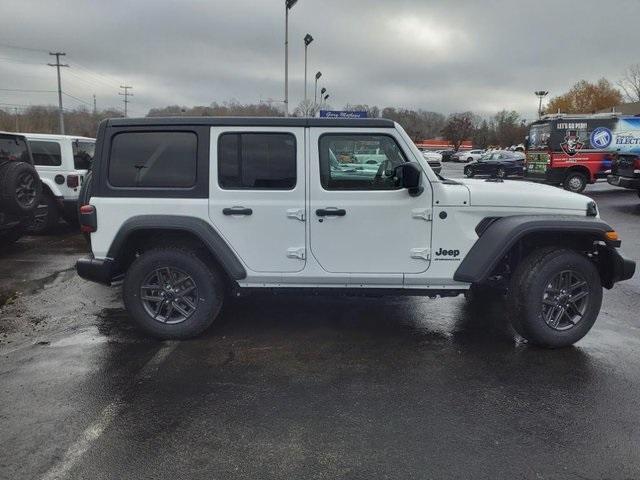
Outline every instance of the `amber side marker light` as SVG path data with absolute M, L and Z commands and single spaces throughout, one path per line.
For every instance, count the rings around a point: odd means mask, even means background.
M 609 240 L 612 241 L 616 241 L 620 240 L 618 233 L 615 231 L 609 231 L 605 233 L 605 237 Z

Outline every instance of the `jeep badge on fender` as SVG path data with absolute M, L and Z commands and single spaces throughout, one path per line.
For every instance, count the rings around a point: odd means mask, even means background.
M 421 294 L 427 296 L 455 296 L 479 287 L 507 290 L 510 307 L 504 310 L 517 332 L 532 343 L 550 347 L 569 346 L 587 334 L 599 314 L 603 289 L 632 277 L 636 264 L 620 255 L 618 234 L 598 216 L 597 207 L 589 198 L 549 186 L 507 180 L 489 185 L 480 179 L 448 180 L 438 176 L 401 126 L 387 119 L 183 117 L 172 118 L 109 119 L 100 123 L 91 180 L 83 187 L 82 228 L 90 237 L 91 255 L 76 262 L 80 277 L 107 284 L 123 279 L 123 300 L 130 317 L 142 331 L 161 339 L 183 339 L 198 335 L 213 323 L 228 295 L 238 296 L 255 290 L 314 294 L 323 291 L 346 294 Z M 455 248 L 435 247 L 455 243 Z

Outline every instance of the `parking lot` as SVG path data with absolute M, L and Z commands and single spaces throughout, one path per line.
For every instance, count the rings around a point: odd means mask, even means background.
M 3 441 L 0 451 L 0 478 L 368 478 L 640 478 L 640 317 L 640 275 L 605 292 L 601 314 L 592 331 L 574 347 L 558 350 L 535 349 L 520 341 L 508 326 L 508 311 L 501 305 L 470 307 L 463 297 L 441 299 L 256 296 L 228 302 L 218 323 L 199 339 L 181 342 L 158 342 L 145 337 L 128 324 L 118 289 L 85 282 L 75 275 L 74 261 L 87 250 L 83 237 L 62 224 L 53 235 L 25 238 L 0 255 L 0 317 L 0 425 Z M 598 203 L 602 217 L 619 231 L 628 258 L 640 258 L 640 200 L 636 193 L 600 183 L 585 191 Z M 443 176 L 462 177 L 463 164 L 444 164 Z

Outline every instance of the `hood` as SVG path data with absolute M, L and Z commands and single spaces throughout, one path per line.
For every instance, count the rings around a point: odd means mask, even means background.
M 547 185 L 515 180 L 506 180 L 502 182 L 495 182 L 478 179 L 455 179 L 463 184 L 470 190 L 470 206 L 522 207 L 561 210 L 577 210 L 585 213 L 588 203 L 592 201 L 589 197 L 566 191 L 560 188 Z

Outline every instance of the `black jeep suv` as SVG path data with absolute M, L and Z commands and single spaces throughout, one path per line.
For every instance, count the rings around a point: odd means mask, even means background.
M 0 246 L 15 242 L 23 233 L 32 220 L 34 212 L 38 205 L 42 188 L 39 176 L 34 167 L 32 155 L 26 138 L 21 135 L 0 132 Z

